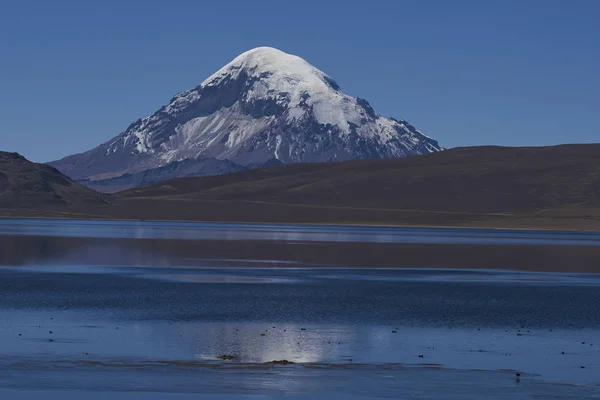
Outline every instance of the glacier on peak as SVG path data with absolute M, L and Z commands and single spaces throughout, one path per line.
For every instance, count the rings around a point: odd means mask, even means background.
M 336 82 L 330 77 L 310 64 L 300 57 L 292 55 L 271 47 L 259 47 L 243 53 L 201 83 L 199 87 L 217 87 L 227 80 L 236 80 L 243 72 L 247 79 L 255 81 L 247 93 L 245 100 L 250 101 L 265 99 L 271 99 L 287 108 L 286 113 L 286 118 L 291 121 L 300 118 L 304 113 L 305 109 L 311 107 L 318 122 L 339 126 L 344 133 L 349 133 L 350 123 L 359 124 L 362 117 L 361 112 L 361 106 L 342 93 Z M 192 90 L 182 94 L 166 107 L 167 112 L 174 110 L 179 106 L 198 99 L 198 90 Z

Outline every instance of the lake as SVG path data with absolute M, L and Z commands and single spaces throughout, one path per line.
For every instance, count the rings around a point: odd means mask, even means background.
M 112 222 L 0 219 L 0 235 L 5 239 L 0 260 L 0 396 L 20 399 L 121 398 L 126 399 L 271 398 L 499 398 L 522 399 L 553 398 L 600 399 L 600 274 L 525 272 L 481 269 L 349 268 L 307 265 L 282 259 L 203 258 L 176 252 L 179 242 L 205 243 L 231 241 L 233 245 L 251 240 L 295 243 L 312 242 L 323 245 L 326 253 L 330 243 L 404 243 L 468 245 L 503 244 L 598 246 L 599 234 L 587 233 L 410 228 L 151 222 Z M 152 241 L 152 248 L 138 247 L 133 252 L 126 240 Z M 160 252 L 153 247 L 168 241 L 170 252 Z M 14 247 L 7 245 L 17 237 L 27 240 Z M 282 359 L 294 363 L 287 365 L 268 364 Z M 234 355 L 233 360 L 220 360 L 220 355 Z

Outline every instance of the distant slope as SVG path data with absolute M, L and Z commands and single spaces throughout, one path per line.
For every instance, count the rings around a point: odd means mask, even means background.
M 33 163 L 16 153 L 0 152 L 0 207 L 11 208 L 43 208 L 47 206 L 68 205 L 96 205 L 108 203 L 107 198 L 94 191 L 72 181 L 54 168 L 47 165 Z
M 241 171 L 247 168 L 227 160 L 220 160 L 212 158 L 206 159 L 186 159 L 174 162 L 162 167 L 151 169 L 136 173 L 126 174 L 112 178 L 95 180 L 85 179 L 78 180 L 77 182 L 97 191 L 105 193 L 111 193 L 124 190 L 131 188 L 159 182 L 179 177 L 188 177 L 218 175 Z
M 121 197 L 167 199 L 248 201 L 358 208 L 474 213 L 525 213 L 551 208 L 600 205 L 600 144 L 515 148 L 489 146 L 458 148 L 417 157 L 376 160 L 364 160 L 319 164 L 290 164 L 220 176 L 177 179 L 119 193 Z

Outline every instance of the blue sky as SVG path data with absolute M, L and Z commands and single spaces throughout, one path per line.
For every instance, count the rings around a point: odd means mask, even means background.
M 346 93 L 368 99 L 379 114 L 406 119 L 446 147 L 487 144 L 532 145 L 599 141 L 600 87 L 600 0 L 502 0 L 292 1 L 158 1 L 0 0 L 0 149 L 19 152 L 36 161 L 47 161 L 90 149 L 123 131 L 131 122 L 156 110 L 176 93 L 193 87 L 240 53 L 254 47 L 268 45 L 301 56 L 334 78 Z

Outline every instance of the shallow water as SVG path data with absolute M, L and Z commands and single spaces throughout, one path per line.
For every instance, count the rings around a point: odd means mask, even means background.
M 255 261 L 197 260 L 199 268 L 94 264 L 88 258 L 85 263 L 49 261 L 45 263 L 1 267 L 0 272 L 0 394 L 4 398 L 146 398 L 288 398 L 471 398 L 600 398 L 600 275 L 527 273 L 477 270 L 417 270 L 304 268 L 255 268 L 265 263 Z M 110 235 L 127 237 L 136 229 L 124 223 L 78 223 L 72 232 L 65 222 L 25 220 L 1 224 L 5 234 L 16 224 L 18 234 L 40 234 L 39 225 L 59 234 Z M 172 226 L 153 223 L 152 231 L 171 232 Z M 295 365 L 269 365 L 265 362 L 286 359 Z M 217 359 L 222 353 L 235 355 L 231 362 Z M 236 230 L 229 224 L 218 229 Z M 262 230 L 245 227 L 246 233 Z M 518 383 L 514 373 L 522 373 Z

